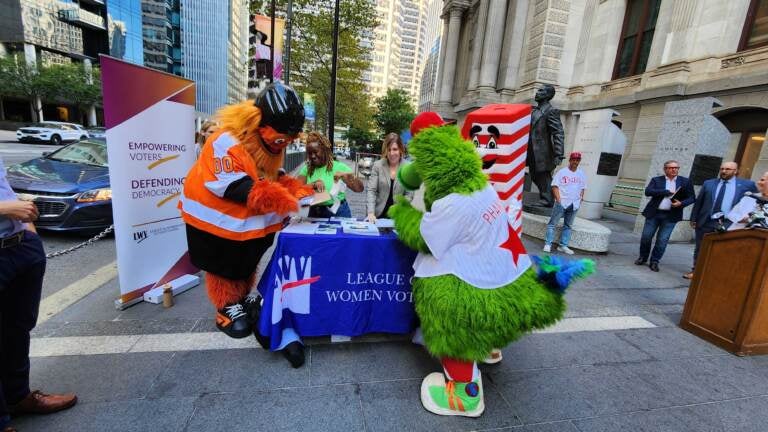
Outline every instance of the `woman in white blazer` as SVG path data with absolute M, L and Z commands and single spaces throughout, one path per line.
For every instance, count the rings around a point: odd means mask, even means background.
M 408 200 L 412 199 L 413 192 L 406 191 L 397 180 L 397 172 L 405 155 L 405 150 L 401 139 L 397 133 L 390 133 L 385 136 L 382 145 L 382 157 L 373 166 L 367 184 L 367 219 L 373 223 L 378 218 L 386 218 L 388 209 L 393 204 L 395 195 L 404 195 Z

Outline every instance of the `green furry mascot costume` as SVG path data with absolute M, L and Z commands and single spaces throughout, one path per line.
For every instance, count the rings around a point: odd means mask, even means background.
M 415 273 L 412 285 L 416 311 L 420 319 L 425 345 L 429 352 L 440 359 L 445 373 L 433 372 L 422 381 L 421 400 L 426 410 L 441 415 L 480 416 L 484 409 L 483 387 L 477 362 L 488 358 L 492 351 L 505 346 L 530 330 L 544 328 L 561 319 L 566 307 L 562 294 L 573 278 L 587 275 L 594 270 L 594 262 L 587 260 L 565 262 L 553 257 L 537 258 L 538 272 L 534 270 L 522 242 L 509 224 L 506 211 L 482 170 L 481 160 L 472 144 L 463 140 L 455 126 L 446 126 L 437 113 L 428 112 L 418 115 L 411 127 L 413 137 L 408 146 L 414 161 L 400 170 L 398 178 L 407 188 L 416 189 L 423 180 L 425 187 L 424 201 L 427 212 L 421 212 L 400 196 L 389 212 L 402 242 L 420 252 L 414 264 Z

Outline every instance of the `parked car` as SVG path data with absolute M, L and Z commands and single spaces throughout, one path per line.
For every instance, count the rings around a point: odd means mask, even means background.
M 88 139 L 68 145 L 54 152 L 8 168 L 7 175 L 9 183 L 20 199 L 34 202 L 39 212 L 39 218 L 35 223 L 36 227 L 43 230 L 86 232 L 94 232 L 105 228 L 112 224 L 111 190 L 109 180 L 106 142 L 102 140 Z
M 89 138 L 89 133 L 83 126 L 72 123 L 58 122 L 42 122 L 30 126 L 19 128 L 16 132 L 16 137 L 19 142 L 47 142 L 55 145 L 59 145 L 65 142 L 77 141 Z
M 102 139 L 106 139 L 106 129 L 103 127 L 92 127 L 87 129 L 90 138 Z
M 366 177 L 370 176 L 374 162 L 375 162 L 373 157 L 364 157 L 360 159 L 358 164 L 359 172 Z

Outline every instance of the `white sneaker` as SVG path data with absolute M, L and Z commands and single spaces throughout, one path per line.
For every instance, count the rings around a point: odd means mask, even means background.
M 574 251 L 569 248 L 570 247 L 560 245 L 557 249 L 557 250 L 564 253 L 568 255 L 573 255 L 574 253 Z
M 550 253 L 551 251 L 551 245 L 549 244 L 545 244 L 543 248 L 543 252 Z
M 502 361 L 503 358 L 502 353 L 500 349 L 493 349 L 487 358 L 482 361 L 483 363 L 488 364 L 496 364 Z

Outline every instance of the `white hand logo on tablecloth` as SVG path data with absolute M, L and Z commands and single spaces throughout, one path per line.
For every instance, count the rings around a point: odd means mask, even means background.
M 320 279 L 320 276 L 311 276 L 311 257 L 305 257 L 293 258 L 286 255 L 281 258 L 278 267 L 278 273 L 275 278 L 273 296 L 272 319 L 271 318 L 272 325 L 280 322 L 282 318 L 282 310 L 287 309 L 296 314 L 310 314 L 310 284 Z

